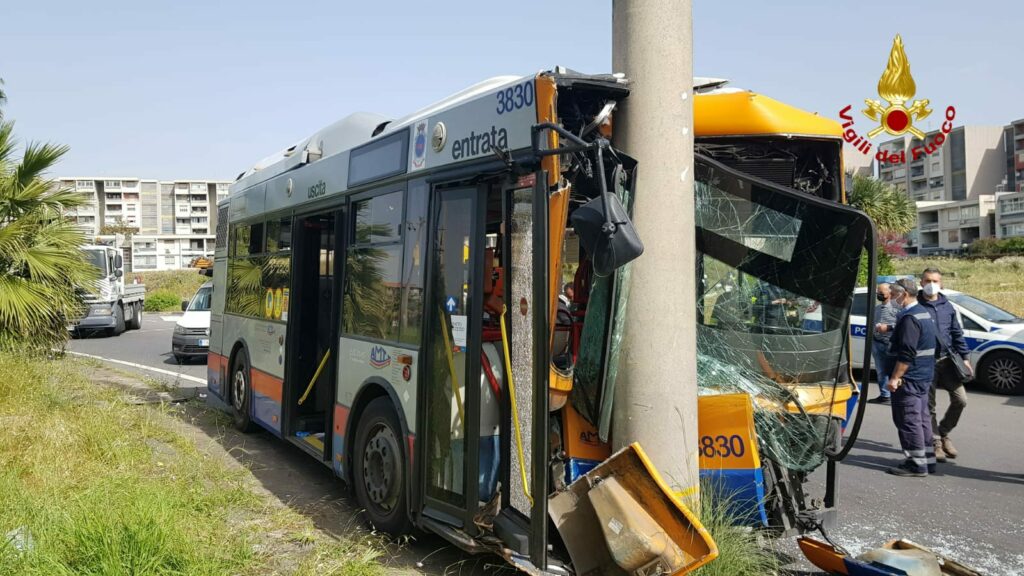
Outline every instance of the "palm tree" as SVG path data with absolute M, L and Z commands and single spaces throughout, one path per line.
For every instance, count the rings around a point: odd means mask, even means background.
M 3 112 L 2 107 L 6 101 L 6 95 L 2 87 L 4 84 L 3 78 L 0 78 L 0 121 L 3 117 Z
M 53 144 L 28 143 L 21 148 L 21 158 L 15 157 L 19 147 L 13 133 L 13 122 L 0 120 L 0 351 L 22 350 L 46 351 L 62 344 L 67 338 L 66 321 L 80 314 L 81 304 L 78 288 L 91 289 L 99 271 L 87 263 L 79 247 L 87 241 L 84 233 L 65 217 L 65 212 L 83 204 L 85 199 L 71 190 L 58 188 L 43 176 L 67 151 L 67 147 Z
M 905 234 L 915 227 L 917 222 L 916 208 L 914 202 L 905 194 L 894 187 L 874 178 L 855 174 L 853 178 L 853 184 L 848 196 L 849 204 L 865 212 L 874 222 L 879 234 L 891 233 L 896 234 Z

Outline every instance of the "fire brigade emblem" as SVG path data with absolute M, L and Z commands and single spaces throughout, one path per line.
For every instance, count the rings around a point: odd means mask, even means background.
M 884 130 L 895 137 L 908 132 L 922 140 L 926 137 L 923 132 L 913 126 L 913 122 L 926 118 L 933 111 L 928 108 L 929 99 L 915 100 L 908 108 L 907 104 L 916 93 L 916 85 L 911 74 L 909 64 L 900 35 L 896 35 L 886 68 L 878 83 L 878 95 L 889 105 L 885 108 L 879 100 L 865 99 L 867 108 L 863 110 L 864 115 L 873 121 L 880 122 L 879 126 L 868 132 L 868 138 L 873 138 Z

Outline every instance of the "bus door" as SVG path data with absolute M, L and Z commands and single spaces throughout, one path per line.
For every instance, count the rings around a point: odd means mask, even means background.
M 286 382 L 285 402 L 286 436 L 302 448 L 315 454 L 322 460 L 331 453 L 330 446 L 334 393 L 333 386 L 337 336 L 337 327 L 338 307 L 335 259 L 338 241 L 345 236 L 336 229 L 344 220 L 341 210 L 297 217 L 292 228 L 293 254 L 292 289 L 286 299 L 290 300 L 289 339 L 288 346 L 290 350 Z
M 422 511 L 424 518 L 473 534 L 477 531 L 473 521 L 480 502 L 492 498 L 495 472 L 484 474 L 484 470 L 492 470 L 497 457 L 489 442 L 481 444 L 482 362 L 481 358 L 482 324 L 484 310 L 485 188 L 475 185 L 434 186 L 431 192 L 428 226 L 432 245 L 427 251 L 427 294 L 425 302 L 425 339 L 422 351 L 426 360 L 420 395 L 418 455 Z M 487 394 L 494 394 L 488 385 Z

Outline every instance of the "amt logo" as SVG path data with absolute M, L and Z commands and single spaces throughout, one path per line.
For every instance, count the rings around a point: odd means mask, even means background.
M 389 366 L 391 362 L 391 358 L 387 351 L 382 347 L 378 346 L 374 346 L 371 350 L 370 355 L 370 363 L 374 368 L 381 369 Z

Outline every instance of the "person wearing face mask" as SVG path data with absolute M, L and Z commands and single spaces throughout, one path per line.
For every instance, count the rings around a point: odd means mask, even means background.
M 872 344 L 872 358 L 874 362 L 878 383 L 880 390 L 879 396 L 868 401 L 869 403 L 890 404 L 890 393 L 887 387 L 888 377 L 892 367 L 889 363 L 889 350 L 891 334 L 898 310 L 896 304 L 892 299 L 891 287 L 889 283 L 879 283 L 876 290 L 876 298 L 878 302 L 874 310 L 875 316 L 875 326 Z
M 928 408 L 928 400 L 936 361 L 935 356 L 936 325 L 923 305 L 918 304 L 912 281 L 902 279 L 899 283 L 909 283 L 912 290 L 905 290 L 906 284 L 900 284 L 904 288 L 900 301 L 895 304 L 903 308 L 898 314 L 891 340 L 891 349 L 895 356 L 895 362 L 887 386 L 892 394 L 891 404 L 893 421 L 896 426 L 900 443 L 906 458 L 904 462 L 888 469 L 887 473 L 903 477 L 923 477 L 935 471 L 935 454 Z
M 968 369 L 973 371 L 969 361 L 969 351 L 954 307 L 940 291 L 942 279 L 941 271 L 935 268 L 924 269 L 921 278 L 922 291 L 918 294 L 918 302 L 930 313 L 937 327 L 936 366 L 934 373 L 934 381 L 929 394 L 929 408 L 934 438 L 937 462 L 945 462 L 947 458 L 956 458 L 959 453 L 948 436 L 958 423 L 967 402 L 966 390 L 949 355 L 954 354 L 961 356 Z M 941 421 L 937 421 L 936 400 L 936 391 L 940 388 L 946 390 L 950 398 L 950 404 Z

